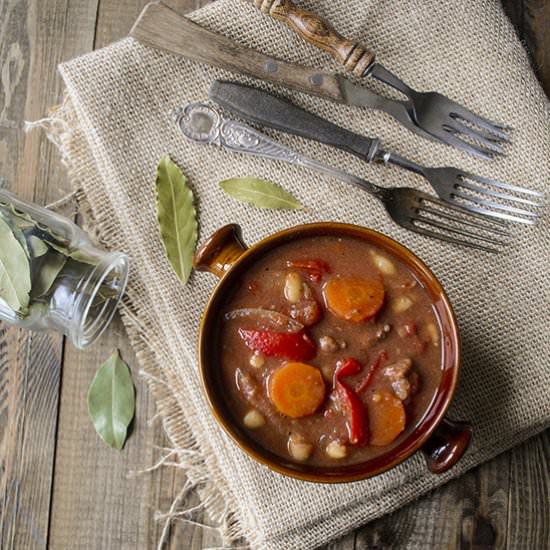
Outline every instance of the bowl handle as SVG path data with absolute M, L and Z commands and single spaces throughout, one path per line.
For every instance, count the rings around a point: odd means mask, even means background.
M 208 271 L 220 278 L 227 272 L 238 259 L 248 248 L 242 239 L 240 226 L 236 224 L 229 224 L 217 230 L 199 249 L 195 254 L 193 262 L 194 268 L 199 271 Z
M 463 455 L 467 449 L 472 438 L 473 432 L 471 424 L 467 422 L 457 422 L 444 417 L 434 432 L 424 444 L 421 449 L 424 455 L 428 469 L 435 474 L 440 474 L 445 472 L 455 465 Z

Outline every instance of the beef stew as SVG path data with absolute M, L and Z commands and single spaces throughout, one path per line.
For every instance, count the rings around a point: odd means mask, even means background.
M 286 460 L 318 467 L 358 464 L 376 457 L 399 445 L 421 422 L 436 396 L 442 377 L 442 341 L 439 320 L 430 295 L 412 271 L 390 252 L 356 237 L 320 235 L 292 240 L 264 253 L 241 276 L 224 299 L 217 322 L 219 376 L 225 390 L 226 407 L 236 423 L 259 445 Z

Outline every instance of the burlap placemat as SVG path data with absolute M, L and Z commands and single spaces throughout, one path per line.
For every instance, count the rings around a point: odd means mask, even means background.
M 67 102 L 44 124 L 60 149 L 75 186 L 81 190 L 91 223 L 106 246 L 126 251 L 131 257 L 131 277 L 122 315 L 153 391 L 174 451 L 169 457 L 186 468 L 191 479 L 182 492 L 199 482 L 203 501 L 223 527 L 227 543 L 244 534 L 253 548 L 265 550 L 310 549 L 396 508 L 516 444 L 550 425 L 549 381 L 550 267 L 547 248 L 548 216 L 537 229 L 514 228 L 514 243 L 506 255 L 492 256 L 417 237 L 390 222 L 381 205 L 361 191 L 302 169 L 242 156 L 187 142 L 175 126 L 170 113 L 182 103 L 205 100 L 209 85 L 215 77 L 245 79 L 146 48 L 131 39 L 126 39 L 60 66 L 68 94 Z M 156 225 L 154 187 L 157 161 L 169 153 L 190 179 L 198 204 L 202 241 L 222 224 L 238 221 L 248 242 L 254 242 L 279 229 L 314 220 L 337 220 L 365 225 L 393 236 L 424 258 L 443 282 L 456 309 L 463 336 L 464 358 L 462 380 L 450 415 L 473 421 L 476 435 L 470 450 L 457 467 L 444 476 L 429 475 L 419 455 L 375 479 L 341 486 L 319 486 L 281 477 L 247 459 L 223 434 L 210 415 L 198 381 L 195 352 L 198 320 L 216 281 L 210 275 L 194 274 L 186 288 L 178 282 L 165 258 Z M 277 89 L 308 109 L 356 131 L 379 136 L 390 149 L 429 165 L 459 165 L 471 171 L 538 189 L 548 186 L 550 149 L 548 102 L 530 69 L 525 54 L 497 0 L 465 0 L 460 2 L 367 0 L 299 2 L 327 17 L 346 35 L 371 45 L 379 54 L 379 59 L 417 89 L 436 89 L 462 101 L 475 111 L 515 127 L 514 142 L 507 157 L 491 162 L 479 161 L 443 145 L 430 143 L 410 134 L 385 114 L 343 106 L 300 94 Z M 326 54 L 316 50 L 241 0 L 221 0 L 193 14 L 193 19 L 240 42 L 285 59 L 339 71 Z M 263 176 L 280 183 L 311 209 L 308 213 L 257 210 L 230 200 L 216 185 L 223 178 L 247 175 Z M 386 185 L 426 186 L 418 177 L 396 169 L 368 165 L 348 155 L 311 142 L 280 135 L 280 139 L 303 152 Z

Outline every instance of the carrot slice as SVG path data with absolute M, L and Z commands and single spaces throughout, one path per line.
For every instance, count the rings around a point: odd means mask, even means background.
M 296 362 L 289 362 L 280 368 L 270 377 L 269 388 L 270 398 L 277 410 L 288 417 L 297 418 L 313 414 L 323 402 L 325 395 L 325 384 L 320 370 L 308 364 Z
M 374 316 L 381 308 L 383 304 L 385 292 L 382 282 L 376 279 L 367 279 L 354 276 L 348 277 L 333 277 L 328 281 L 323 290 L 326 303 L 329 310 L 338 317 L 355 322 L 366 320 Z
M 406 421 L 406 415 L 404 407 L 401 400 L 391 393 L 386 391 L 374 393 L 369 402 L 369 414 L 370 436 L 369 444 L 376 446 L 384 446 L 390 444 L 404 430 Z

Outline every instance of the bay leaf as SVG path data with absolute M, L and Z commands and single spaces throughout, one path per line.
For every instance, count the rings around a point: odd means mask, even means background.
M 302 209 L 304 208 L 296 198 L 276 184 L 270 181 L 254 177 L 244 177 L 240 178 L 233 178 L 222 181 L 219 184 L 222 189 L 233 198 L 242 202 L 251 204 L 260 208 L 281 209 Z
M 48 247 L 46 243 L 35 235 L 31 235 L 29 238 L 28 243 L 30 250 L 32 251 L 33 257 L 37 258 L 42 256 L 48 252 Z
M 19 217 L 3 206 L 0 210 L 0 218 L 4 220 L 11 230 L 14 236 L 22 247 L 26 254 L 29 259 L 31 256 L 30 252 L 25 235 L 23 230 L 18 223 Z
M 186 284 L 192 269 L 192 262 L 197 240 L 198 232 L 196 213 L 193 202 L 193 195 L 186 178 L 178 167 L 168 156 L 164 156 L 158 164 L 156 186 L 156 198 L 157 214 L 161 237 L 167 257 L 179 279 Z
M 87 397 L 88 411 L 96 431 L 106 445 L 119 450 L 123 448 L 127 435 L 127 429 L 134 415 L 135 409 L 135 393 L 129 369 L 125 362 L 120 357 L 119 352 L 115 351 L 111 356 L 98 370 L 90 386 Z
M 61 254 L 54 252 L 49 252 L 43 259 L 38 267 L 37 271 L 32 280 L 31 297 L 36 298 L 44 295 L 48 293 L 56 279 L 67 262 L 67 258 Z
M 69 247 L 54 241 L 47 240 L 46 242 L 48 246 L 49 246 L 61 254 L 78 262 L 90 265 L 95 265 L 98 260 L 90 257 L 78 249 L 70 249 Z
M 29 302 L 29 293 L 31 288 L 30 269 L 28 258 L 23 248 L 14 235 L 11 229 L 4 219 L 0 218 L 0 295 L 13 311 L 25 310 Z

